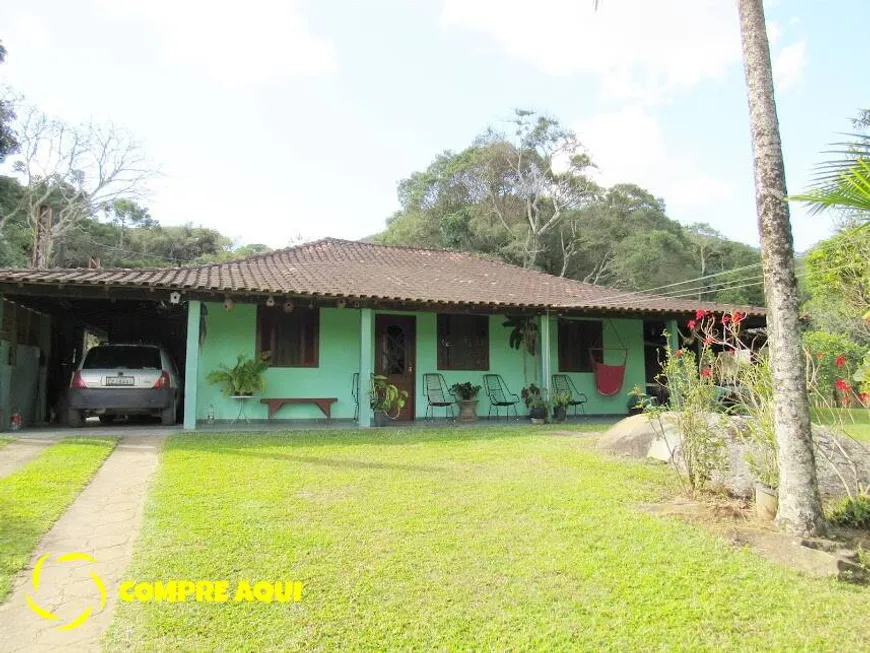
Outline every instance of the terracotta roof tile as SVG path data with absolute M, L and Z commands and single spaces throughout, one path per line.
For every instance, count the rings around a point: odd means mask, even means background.
M 739 310 L 761 316 L 765 309 L 707 303 L 611 289 L 562 278 L 465 253 L 445 250 L 389 246 L 328 238 L 322 240 L 237 261 L 182 268 L 136 269 L 0 269 L 0 283 L 138 286 L 222 292 L 248 292 L 265 294 L 320 295 L 420 303 L 442 303 L 502 307 L 534 307 L 560 309 L 592 309 L 606 311 L 642 311 L 676 313 L 689 313 L 701 308 L 718 311 Z

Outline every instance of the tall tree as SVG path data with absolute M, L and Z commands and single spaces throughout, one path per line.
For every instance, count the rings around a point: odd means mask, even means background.
M 13 101 L 5 98 L 0 98 L 0 162 L 4 161 L 7 156 L 17 150 L 18 146 L 18 142 L 12 124 L 16 117 Z M 0 63 L 4 63 L 7 52 L 1 41 L 0 43 Z
M 539 255 L 544 251 L 544 237 L 559 229 L 566 211 L 580 208 L 596 194 L 597 186 L 585 175 L 592 163 L 573 131 L 566 129 L 556 120 L 527 110 L 517 109 L 511 122 L 513 133 L 495 129 L 489 129 L 477 144 L 478 178 L 484 181 L 482 188 L 486 195 L 490 209 L 506 230 L 520 236 L 515 241 L 524 267 L 537 267 Z
M 70 125 L 49 117 L 35 109 L 29 109 L 20 122 L 17 135 L 21 148 L 13 163 L 13 168 L 24 189 L 22 200 L 15 209 L 0 216 L 0 234 L 11 219 L 24 215 L 35 233 L 34 262 L 35 267 L 47 267 L 51 259 L 53 243 L 78 226 L 83 221 L 121 198 L 134 199 L 143 194 L 146 183 L 155 173 L 136 140 L 128 133 L 111 125 L 94 124 Z
M 774 420 L 780 474 L 777 525 L 792 533 L 810 535 L 823 531 L 823 513 L 818 489 L 805 374 L 805 364 L 799 329 L 799 297 L 794 267 L 794 253 L 778 119 L 775 102 L 770 52 L 762 0 L 738 0 L 744 63 L 750 118 L 755 174 L 756 199 L 762 254 L 762 264 L 768 308 L 767 322 L 769 333 L 770 359 L 773 377 Z
M 843 334 L 862 344 L 870 346 L 870 221 L 858 224 L 847 224 L 835 235 L 817 244 L 804 258 L 806 274 L 804 284 L 811 297 L 805 307 L 811 318 L 814 329 Z

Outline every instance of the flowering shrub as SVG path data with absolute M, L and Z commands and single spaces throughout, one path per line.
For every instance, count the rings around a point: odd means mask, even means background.
M 686 349 L 679 349 L 672 353 L 667 349 L 661 372 L 656 380 L 669 391 L 669 406 L 659 405 L 653 402 L 643 404 L 644 410 L 658 424 L 664 436 L 665 419 L 673 423 L 680 435 L 680 444 L 670 454 L 685 490 L 693 495 L 706 487 L 715 471 L 721 471 L 727 463 L 727 455 L 721 429 L 711 429 L 710 416 L 717 411 L 717 391 L 709 366 L 700 367 L 698 359 L 693 351 Z
M 773 488 L 777 488 L 779 475 L 773 404 L 773 378 L 766 347 L 755 348 L 745 341 L 741 330 L 745 315 L 737 312 L 720 316 L 700 310 L 687 323 L 688 333 L 683 334 L 683 347 L 667 359 L 659 381 L 671 391 L 671 410 L 677 412 L 677 423 L 687 448 L 685 465 L 693 491 L 703 487 L 711 472 L 720 464 L 724 442 L 711 432 L 709 411 L 716 410 L 747 415 L 745 438 L 748 446 L 745 460 L 757 481 Z M 842 336 L 819 332 L 806 333 L 807 388 L 818 416 L 830 431 L 842 437 L 847 437 L 843 421 L 852 419 L 850 411 L 838 410 L 840 406 L 866 402 L 870 396 L 870 355 Z M 828 438 L 825 447 L 815 442 L 816 457 L 845 467 L 836 471 L 848 497 L 870 495 L 870 488 L 863 486 L 854 470 L 855 463 L 836 438 Z
M 807 352 L 808 386 L 812 389 L 809 400 L 816 405 L 824 405 L 831 401 L 841 405 L 857 400 L 852 391 L 852 378 L 856 370 L 860 368 L 865 353 L 862 348 L 843 335 L 819 331 L 810 331 L 803 335 L 804 346 Z

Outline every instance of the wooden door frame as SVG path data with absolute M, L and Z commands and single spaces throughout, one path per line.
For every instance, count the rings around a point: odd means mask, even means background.
M 414 421 L 416 417 L 416 380 L 417 374 L 416 365 L 417 361 L 416 340 L 416 315 L 382 313 L 375 315 L 375 323 L 374 370 L 375 374 L 382 374 L 383 370 L 381 366 L 382 357 L 381 338 L 387 325 L 394 323 L 404 323 L 410 334 L 411 346 L 408 353 L 410 371 L 404 375 L 408 388 L 409 395 L 402 411 L 402 416 L 398 421 Z

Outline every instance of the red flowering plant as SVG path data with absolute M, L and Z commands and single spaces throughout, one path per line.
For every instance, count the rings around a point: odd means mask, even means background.
M 773 419 L 773 383 L 769 362 L 761 340 L 749 341 L 743 330 L 746 315 L 740 311 L 718 315 L 704 311 L 697 311 L 695 320 L 686 325 L 691 328 L 684 338 L 685 346 L 695 346 L 699 351 L 700 363 L 698 375 L 714 387 L 715 407 L 719 412 L 745 415 L 745 429 L 738 431 L 747 444 L 745 458 L 748 466 L 758 482 L 775 489 L 778 485 L 778 468 L 776 443 Z M 722 432 L 731 425 L 723 422 L 728 419 L 723 416 Z
M 807 385 L 812 407 L 811 411 L 815 429 L 824 429 L 835 436 L 827 440 L 835 446 L 820 446 L 816 437 L 816 455 L 825 460 L 838 471 L 838 476 L 850 501 L 861 496 L 870 497 L 870 487 L 861 481 L 856 466 L 843 442 L 852 437 L 850 428 L 856 421 L 862 408 L 870 411 L 870 393 L 870 352 L 866 353 L 862 360 L 855 354 L 861 349 L 843 336 L 821 332 L 810 332 L 804 335 L 807 366 Z M 820 359 L 811 349 L 826 346 L 831 350 L 835 344 L 839 353 L 826 352 Z
M 727 452 L 721 428 L 715 422 L 719 411 L 718 394 L 713 367 L 714 358 L 710 351 L 713 341 L 703 345 L 697 354 L 693 346 L 698 339 L 696 331 L 714 320 L 706 311 L 697 311 L 696 319 L 689 322 L 690 335 L 681 334 L 685 345 L 676 351 L 666 350 L 661 372 L 655 379 L 666 391 L 669 400 L 664 404 L 649 403 L 644 406 L 644 411 L 659 429 L 685 493 L 693 495 L 704 490 L 717 472 L 722 471 L 727 464 Z M 677 430 L 680 436 L 678 445 L 664 435 L 669 427 Z M 669 340 L 669 333 L 664 336 Z
M 818 407 L 826 407 L 830 402 L 842 407 L 860 403 L 855 392 L 858 388 L 852 383 L 854 374 L 861 368 L 865 350 L 844 335 L 820 331 L 809 331 L 802 336 L 806 352 L 807 382 L 811 403 Z

